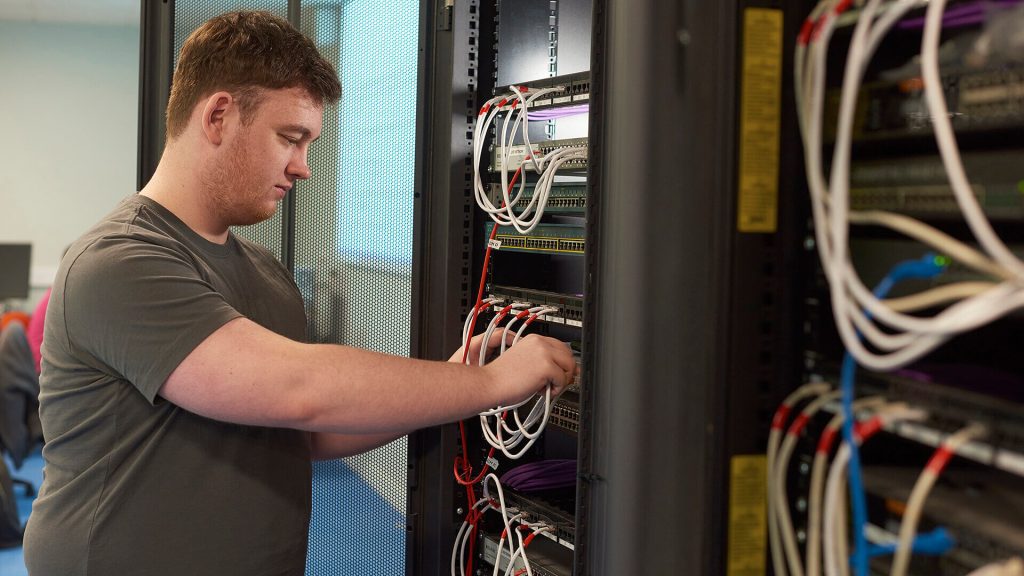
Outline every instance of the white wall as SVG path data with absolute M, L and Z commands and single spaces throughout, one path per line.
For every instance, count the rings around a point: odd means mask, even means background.
M 45 23 L 21 21 L 0 21 L 0 242 L 32 242 L 33 248 L 33 301 L 52 280 L 62 249 L 111 209 L 123 197 L 135 191 L 139 68 L 139 26 Z

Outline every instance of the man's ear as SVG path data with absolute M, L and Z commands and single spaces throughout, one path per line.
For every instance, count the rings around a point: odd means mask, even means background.
M 221 145 L 225 134 L 225 118 L 235 105 L 234 99 L 230 93 L 222 91 L 213 94 L 206 99 L 201 112 L 201 125 L 203 132 L 210 143 L 214 145 Z

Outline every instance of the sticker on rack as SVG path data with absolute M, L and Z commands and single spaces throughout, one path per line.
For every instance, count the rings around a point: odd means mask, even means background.
M 497 239 L 489 239 L 488 242 L 488 246 L 493 249 L 495 250 L 499 250 L 501 246 L 501 241 Z

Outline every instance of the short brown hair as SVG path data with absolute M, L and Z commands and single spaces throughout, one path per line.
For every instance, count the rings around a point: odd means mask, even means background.
M 284 19 L 267 12 L 255 11 L 239 11 L 214 17 L 192 32 L 183 45 L 174 73 L 167 111 L 167 136 L 172 139 L 183 133 L 193 109 L 199 99 L 220 90 L 229 91 L 237 101 L 242 122 L 246 122 L 259 104 L 263 89 L 301 88 L 322 104 L 336 103 L 342 90 L 333 65 L 321 56 L 312 41 Z

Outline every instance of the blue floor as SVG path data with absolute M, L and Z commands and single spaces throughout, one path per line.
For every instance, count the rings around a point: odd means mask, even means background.
M 43 459 L 38 449 L 24 461 L 20 470 L 14 470 L 13 466 L 10 461 L 5 458 L 8 469 L 14 478 L 26 480 L 32 483 L 37 491 L 41 484 L 42 478 Z M 0 550 L 0 573 L 4 576 L 27 576 L 27 570 L 24 565 L 22 547 Z M 23 524 L 28 518 L 34 498 L 27 495 L 23 487 L 15 486 L 17 497 L 19 515 Z
M 315 506 L 311 527 L 311 544 L 306 572 L 308 576 L 344 573 L 353 573 L 375 576 L 387 576 L 404 574 L 406 523 L 404 513 L 394 508 L 342 461 L 318 462 L 314 481 L 314 500 Z M 37 449 L 24 461 L 20 470 L 15 471 L 10 461 L 6 460 L 8 468 L 15 478 L 30 481 L 37 491 L 42 481 L 43 458 Z M 27 576 L 21 547 L 0 550 L 0 576 Z M 28 518 L 34 498 L 27 495 L 22 487 L 16 487 L 19 514 L 23 524 Z

